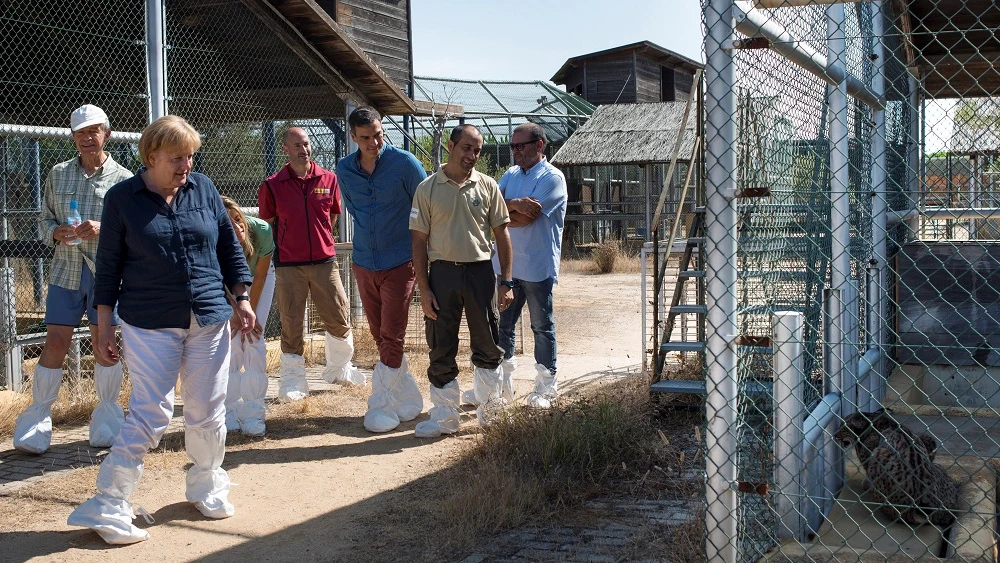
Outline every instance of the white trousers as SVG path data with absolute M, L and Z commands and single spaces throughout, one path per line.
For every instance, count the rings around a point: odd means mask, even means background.
M 176 384 L 179 376 L 184 407 L 184 417 L 187 430 L 220 431 L 225 432 L 225 401 L 229 372 L 230 333 L 228 321 L 200 328 L 192 315 L 190 329 L 142 329 L 123 322 L 121 328 L 124 345 L 124 353 L 132 386 L 128 415 L 110 451 L 141 461 L 148 450 L 157 446 L 173 415 Z
M 237 373 L 243 371 L 250 373 L 266 373 L 266 358 L 267 346 L 263 334 L 254 341 L 244 339 L 237 333 L 232 336 L 230 363 L 230 372 Z M 275 281 L 275 273 L 272 265 L 268 271 L 255 313 L 258 323 L 265 329 L 272 303 Z M 230 397 L 231 403 L 239 397 Z

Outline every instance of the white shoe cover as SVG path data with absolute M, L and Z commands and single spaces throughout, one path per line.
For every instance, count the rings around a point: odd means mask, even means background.
M 254 436 L 263 436 L 265 432 L 265 415 L 266 411 L 265 398 L 267 390 L 267 374 L 260 372 L 244 372 L 241 379 L 241 401 L 238 407 L 239 428 L 245 435 Z
M 95 384 L 97 397 L 99 402 L 92 414 L 89 431 L 89 442 L 92 447 L 106 448 L 112 445 L 125 419 L 124 411 L 118 403 L 123 380 L 123 365 L 119 362 L 112 366 L 104 366 L 98 363 L 95 364 Z
M 380 361 L 376 364 L 372 379 L 372 393 L 368 400 L 368 408 L 364 418 L 364 426 L 367 431 L 378 433 L 392 431 L 400 424 L 400 420 L 395 411 L 395 401 L 389 390 L 395 387 L 400 377 L 401 368 L 391 369 Z
M 235 514 L 235 509 L 228 501 L 228 493 L 230 489 L 230 480 L 225 470 L 221 468 L 225 453 L 225 444 L 226 432 L 224 428 L 217 430 L 205 430 L 189 428 L 185 430 L 185 449 L 193 464 L 188 471 L 186 479 L 186 499 L 193 504 L 206 517 L 216 519 L 228 518 Z
M 108 496 L 102 493 L 98 493 L 76 508 L 67 520 L 67 525 L 90 528 L 99 534 L 106 543 L 114 545 L 122 545 L 140 542 L 149 539 L 149 533 L 133 525 L 131 521 L 135 518 L 130 504 L 126 501 Z
M 462 392 L 461 399 L 461 405 L 472 405 L 477 406 L 479 405 L 474 388 L 468 389 Z
M 279 372 L 279 378 L 278 401 L 296 401 L 304 399 L 308 394 L 309 391 L 305 373 L 304 358 L 299 355 L 282 353 L 281 358 Z
M 408 371 L 408 362 L 404 354 L 400 368 L 400 375 L 395 387 L 389 390 L 395 400 L 395 411 L 398 417 L 401 422 L 407 422 L 416 418 L 423 411 L 423 397 L 413 376 Z
M 322 377 L 329 383 L 340 383 L 345 385 L 362 386 L 366 384 L 367 379 L 364 373 L 357 369 L 351 362 L 354 351 L 353 333 L 349 333 L 346 338 L 339 338 L 325 332 L 325 345 L 326 365 Z
M 546 409 L 551 407 L 557 396 L 557 384 L 556 375 L 551 373 L 548 368 L 540 364 L 534 364 L 537 374 L 535 379 L 533 392 L 528 396 L 527 401 L 528 405 L 533 407 Z
M 509 403 L 513 403 L 515 396 L 515 391 L 516 387 L 513 375 L 517 365 L 517 359 L 516 356 L 508 359 L 504 359 L 500 367 L 502 372 L 501 383 L 501 395 Z M 479 406 L 481 403 L 476 395 L 476 380 L 474 377 L 473 388 L 463 392 L 462 399 L 462 404 Z
M 417 424 L 415 430 L 415 436 L 419 438 L 432 438 L 456 432 L 459 428 L 460 422 L 458 409 L 460 397 L 460 390 L 457 380 L 453 380 L 444 387 L 439 389 L 432 384 L 430 388 L 430 400 L 433 406 L 429 411 L 430 419 Z
M 227 391 L 225 403 L 225 408 L 226 412 L 225 421 L 227 431 L 232 432 L 240 431 L 239 417 L 240 403 L 240 386 L 242 378 L 242 373 L 237 369 L 236 371 L 230 370 L 228 378 Z M 231 369 L 234 365 L 235 364 L 231 364 Z
M 480 426 L 486 426 L 503 414 L 510 403 L 505 397 L 504 382 L 504 376 L 502 368 L 498 366 L 494 370 L 476 367 L 474 374 L 474 389 L 479 405 L 477 409 L 477 420 Z
M 129 544 L 147 540 L 149 533 L 136 527 L 131 522 L 135 518 L 129 499 L 140 479 L 143 471 L 142 462 L 111 452 L 101 465 L 97 479 L 98 494 L 77 507 L 67 519 L 67 524 L 73 526 L 87 527 L 97 532 L 107 544 Z
M 502 372 L 501 389 L 503 398 L 506 399 L 509 403 L 513 403 L 515 396 L 514 372 L 517 366 L 517 356 L 512 356 L 511 358 L 503 360 L 500 367 Z
M 46 368 L 37 364 L 32 380 L 32 391 L 33 403 L 16 419 L 13 444 L 16 449 L 24 452 L 38 454 L 44 453 L 49 447 L 52 433 L 51 407 L 58 397 L 59 388 L 62 381 L 62 368 Z

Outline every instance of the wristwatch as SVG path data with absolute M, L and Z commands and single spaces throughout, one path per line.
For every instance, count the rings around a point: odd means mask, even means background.
M 514 282 L 511 280 L 499 280 L 499 285 L 508 287 L 509 288 L 513 289 L 514 287 Z
M 250 299 L 248 295 L 238 295 L 234 298 L 237 302 L 242 301 L 249 301 Z

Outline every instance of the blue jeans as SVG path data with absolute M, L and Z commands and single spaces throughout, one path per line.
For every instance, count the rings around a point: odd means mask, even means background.
M 540 282 L 532 282 L 514 279 L 513 300 L 510 306 L 500 313 L 500 345 L 504 352 L 504 358 L 509 359 L 514 355 L 515 345 L 515 328 L 526 302 L 528 306 L 531 328 L 534 334 L 534 354 L 535 362 L 546 367 L 552 374 L 556 374 L 556 355 L 557 349 L 553 316 L 553 279 L 549 278 Z

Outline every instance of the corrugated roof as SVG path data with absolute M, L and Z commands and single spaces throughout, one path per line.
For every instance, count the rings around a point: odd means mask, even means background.
M 674 148 L 687 102 L 661 102 L 663 103 L 617 104 L 600 106 L 589 120 L 571 135 L 552 160 L 554 164 L 568 166 L 595 165 L 638 165 L 668 162 L 672 159 Z M 696 134 L 697 110 L 692 106 L 680 151 L 679 161 L 687 161 L 690 157 Z

